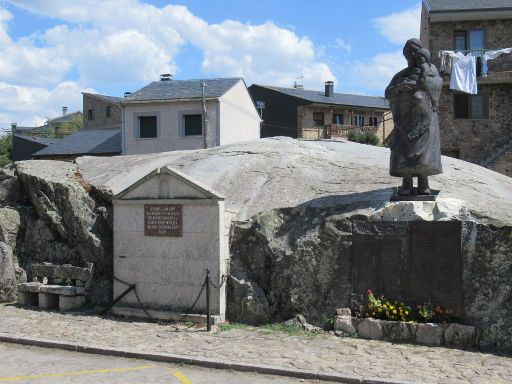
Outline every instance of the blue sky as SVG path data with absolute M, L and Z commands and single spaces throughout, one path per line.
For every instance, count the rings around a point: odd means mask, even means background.
M 243 76 L 248 84 L 256 83 L 289 86 L 301 75 L 305 86 L 310 89 L 322 89 L 324 80 L 335 80 L 335 91 L 382 96 L 385 86 L 393 74 L 405 64 L 400 53 L 405 39 L 419 36 L 419 21 L 420 0 L 349 0 L 300 2 L 287 0 L 217 1 L 195 0 L 186 1 L 138 0 L 9 0 L 0 2 L 0 127 L 7 127 L 13 120 L 23 125 L 40 124 L 47 118 L 58 115 L 62 106 L 67 105 L 70 111 L 81 109 L 81 91 L 121 96 L 125 91 L 133 91 L 158 78 L 159 73 L 171 72 L 177 79 Z

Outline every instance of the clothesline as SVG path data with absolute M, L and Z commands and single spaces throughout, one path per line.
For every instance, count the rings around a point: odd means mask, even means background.
M 440 71 L 451 73 L 450 89 L 457 90 L 471 94 L 477 94 L 476 57 L 470 53 L 476 50 L 459 51 L 441 50 L 435 52 L 440 59 Z M 488 68 L 487 62 L 497 58 L 503 54 L 508 54 L 512 53 L 512 48 L 502 48 L 504 49 L 482 50 L 477 50 L 484 53 L 481 57 L 482 63 L 482 76 L 487 78 Z M 468 54 L 463 53 L 468 51 Z

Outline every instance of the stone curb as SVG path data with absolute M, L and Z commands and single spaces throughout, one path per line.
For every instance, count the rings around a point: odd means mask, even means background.
M 0 333 L 0 342 L 34 346 L 48 348 L 53 348 L 84 353 L 129 358 L 133 358 L 165 363 L 186 364 L 209 368 L 230 370 L 242 372 L 252 372 L 262 374 L 284 376 L 312 380 L 319 380 L 350 384 L 412 384 L 412 382 L 399 381 L 369 377 L 362 377 L 300 369 L 258 364 L 232 362 L 208 358 L 198 358 L 189 356 L 174 354 L 151 352 L 139 352 L 127 349 L 73 343 L 69 342 L 36 338 L 21 336 L 15 336 L 4 333 Z

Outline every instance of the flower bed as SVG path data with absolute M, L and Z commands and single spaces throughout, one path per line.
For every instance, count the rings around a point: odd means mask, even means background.
M 355 309 L 356 318 L 352 316 L 351 310 L 347 308 L 338 309 L 336 318 L 334 322 L 334 330 L 338 336 L 355 336 L 368 339 L 417 344 L 429 346 L 446 346 L 462 348 L 471 348 L 479 345 L 480 330 L 475 327 L 452 323 L 451 310 L 438 305 L 434 306 L 429 302 L 415 306 L 409 306 L 402 302 L 387 300 L 384 296 L 376 297 L 372 291 L 368 290 L 366 300 Z

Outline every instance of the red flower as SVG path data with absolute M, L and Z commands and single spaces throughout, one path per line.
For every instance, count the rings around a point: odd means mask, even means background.
M 367 294 L 369 295 L 373 295 L 373 293 L 371 289 L 368 289 Z

